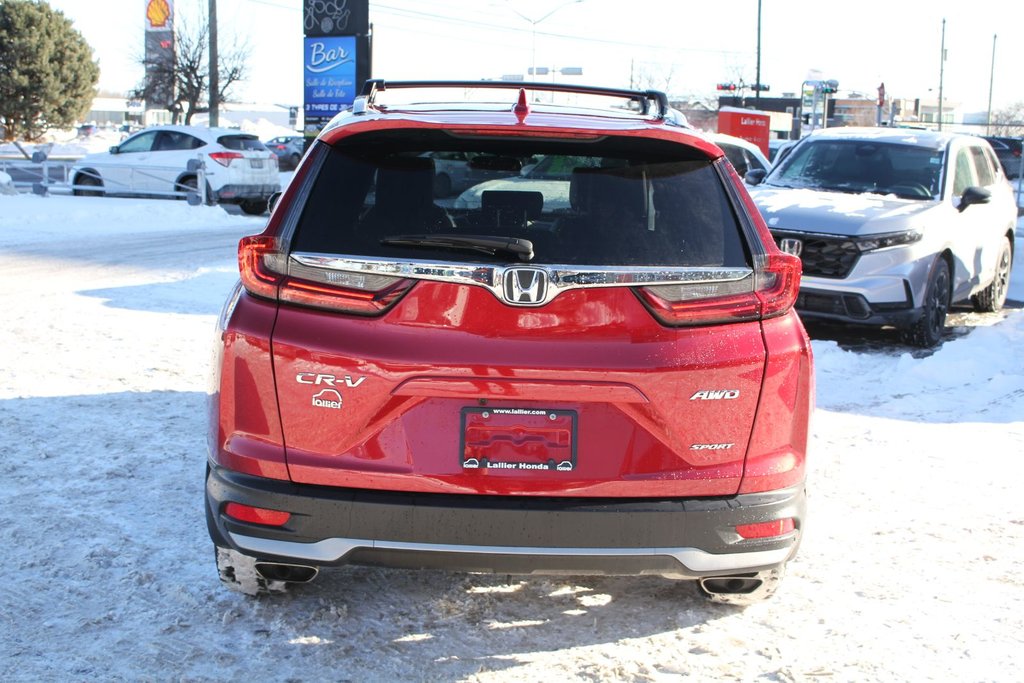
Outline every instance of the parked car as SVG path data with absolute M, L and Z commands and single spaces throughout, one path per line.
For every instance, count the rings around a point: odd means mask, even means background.
M 277 156 L 280 170 L 293 170 L 297 167 L 305 151 L 305 140 L 303 136 L 279 136 L 266 141 L 265 146 Z
M 804 318 L 898 328 L 908 343 L 929 348 L 940 341 L 950 304 L 970 301 L 978 311 L 998 311 L 1005 302 L 1012 263 L 1016 207 L 1013 194 L 990 146 L 976 136 L 913 130 L 874 128 L 839 128 L 820 130 L 803 139 L 751 194 L 782 250 L 802 257 L 803 278 L 796 306 Z
M 197 163 L 203 162 L 207 199 L 209 203 L 238 204 L 245 213 L 257 215 L 267 212 L 269 197 L 280 190 L 277 160 L 254 135 L 230 129 L 189 126 L 161 126 L 148 128 L 129 137 L 106 152 L 83 156 L 71 169 L 74 194 L 88 196 L 146 196 L 181 197 L 183 192 L 199 191 Z
M 504 191 L 535 191 L 543 194 L 545 211 L 568 211 L 572 209 L 570 193 L 570 180 L 574 169 L 583 165 L 598 163 L 597 159 L 589 157 L 572 157 L 557 155 L 534 157 L 530 163 L 523 164 L 521 159 L 505 156 L 503 165 L 500 158 L 490 157 L 490 165 L 497 169 L 508 168 L 504 173 L 496 172 L 491 179 L 471 187 L 460 194 L 455 203 L 455 208 L 480 208 L 485 192 Z M 719 133 L 701 133 L 722 149 L 741 177 L 749 170 L 758 169 L 765 171 L 772 166 L 757 146 L 741 138 Z M 489 157 L 480 156 L 473 161 L 475 166 L 484 166 Z
M 710 133 L 709 138 L 723 150 L 739 175 L 743 177 L 751 170 L 767 171 L 771 169 L 772 163 L 757 145 L 745 139 L 722 133 Z
M 799 288 L 799 259 L 779 250 L 721 149 L 675 120 L 663 93 L 494 81 L 423 84 L 369 81 L 352 108 L 326 126 L 261 234 L 240 240 L 240 281 L 221 314 L 206 484 L 206 515 L 222 582 L 248 594 L 275 592 L 314 578 L 322 566 L 361 564 L 519 574 L 651 574 L 693 581 L 712 600 L 744 604 L 772 594 L 804 531 L 807 424 L 814 403 L 811 345 L 792 306 Z M 536 159 L 552 173 L 566 168 L 569 207 L 553 209 L 539 184 L 484 191 L 479 205 L 444 208 L 435 202 L 435 152 L 441 151 L 487 156 L 491 172 L 511 160 Z M 401 104 L 406 89 L 428 87 L 491 93 L 492 102 Z M 529 104 L 548 90 L 609 98 L 608 110 Z
M 1024 141 L 1020 138 L 1000 136 L 983 137 L 993 148 L 1005 173 L 1008 178 L 1018 178 L 1021 172 L 1022 156 L 1022 147 L 1024 147 Z
M 531 157 L 533 163 L 523 165 L 520 158 L 504 155 L 481 156 L 490 160 L 490 166 L 494 168 L 494 177 L 474 185 L 461 193 L 455 201 L 455 209 L 481 209 L 486 192 L 538 192 L 543 198 L 543 211 L 548 212 L 570 211 L 572 207 L 570 196 L 570 182 L 574 168 L 599 163 L 599 158 L 559 154 L 543 155 Z

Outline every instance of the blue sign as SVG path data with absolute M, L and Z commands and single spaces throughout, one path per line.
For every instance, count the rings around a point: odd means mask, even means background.
M 356 54 L 357 44 L 355 36 L 327 36 L 323 37 L 306 37 L 304 51 L 304 88 L 305 114 L 307 118 L 329 118 L 351 106 L 356 94 Z

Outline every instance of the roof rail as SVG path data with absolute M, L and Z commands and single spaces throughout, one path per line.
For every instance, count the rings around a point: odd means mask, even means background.
M 663 92 L 655 90 L 635 90 L 563 84 L 511 81 L 386 81 L 382 79 L 370 79 L 365 82 L 360 97 L 365 98 L 366 107 L 373 106 L 376 94 L 390 89 L 461 88 L 519 89 L 531 91 L 560 92 L 604 96 L 630 100 L 638 103 L 641 115 L 649 115 L 652 101 L 658 105 L 657 118 L 665 119 L 669 111 L 668 96 Z

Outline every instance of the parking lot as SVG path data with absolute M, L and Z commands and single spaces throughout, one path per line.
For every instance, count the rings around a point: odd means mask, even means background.
M 935 353 L 917 356 L 898 346 L 816 338 L 818 409 L 813 422 L 810 483 L 811 525 L 782 590 L 772 601 L 740 611 L 703 602 L 690 585 L 656 578 L 578 577 L 531 578 L 356 568 L 327 571 L 318 583 L 279 599 L 253 600 L 224 590 L 217 579 L 201 506 L 210 357 L 214 320 L 234 279 L 237 238 L 260 229 L 263 221 L 181 202 L 21 196 L 0 198 L 0 302 L 5 312 L 5 362 L 0 368 L 0 419 L 8 446 L 1 467 L 8 493 L 0 501 L 0 543 L 17 550 L 0 603 L 4 623 L 0 672 L 4 680 L 242 679 L 272 672 L 275 679 L 383 680 L 671 680 L 684 677 L 752 680 L 1015 680 L 1024 611 L 1024 521 L 1019 510 L 1024 403 L 1024 323 L 1019 307 L 985 320 L 962 319 Z M 1024 278 L 1018 265 L 1010 297 L 1020 302 Z

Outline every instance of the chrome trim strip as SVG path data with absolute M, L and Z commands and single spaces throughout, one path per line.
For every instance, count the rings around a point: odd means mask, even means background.
M 503 300 L 503 276 L 509 270 L 526 267 L 541 270 L 547 274 L 549 286 L 543 300 L 532 305 L 548 303 L 563 291 L 584 288 L 646 285 L 644 286 L 738 281 L 751 276 L 754 272 L 752 268 L 696 267 L 669 268 L 648 266 L 640 267 L 611 266 L 601 267 L 584 267 L 556 264 L 526 264 L 492 265 L 438 261 L 397 261 L 389 259 L 305 252 L 294 252 L 289 257 L 302 266 L 340 271 L 363 273 L 481 286 L 491 290 L 497 298 Z
M 671 556 L 691 572 L 713 572 L 739 570 L 783 563 L 792 551 L 792 546 L 771 550 L 722 554 L 712 554 L 696 548 L 560 548 L 456 545 L 338 538 L 329 538 L 313 543 L 303 543 L 253 537 L 229 532 L 232 541 L 244 550 L 316 562 L 330 563 L 339 561 L 352 551 L 360 548 L 422 552 L 509 555 L 615 557 Z

